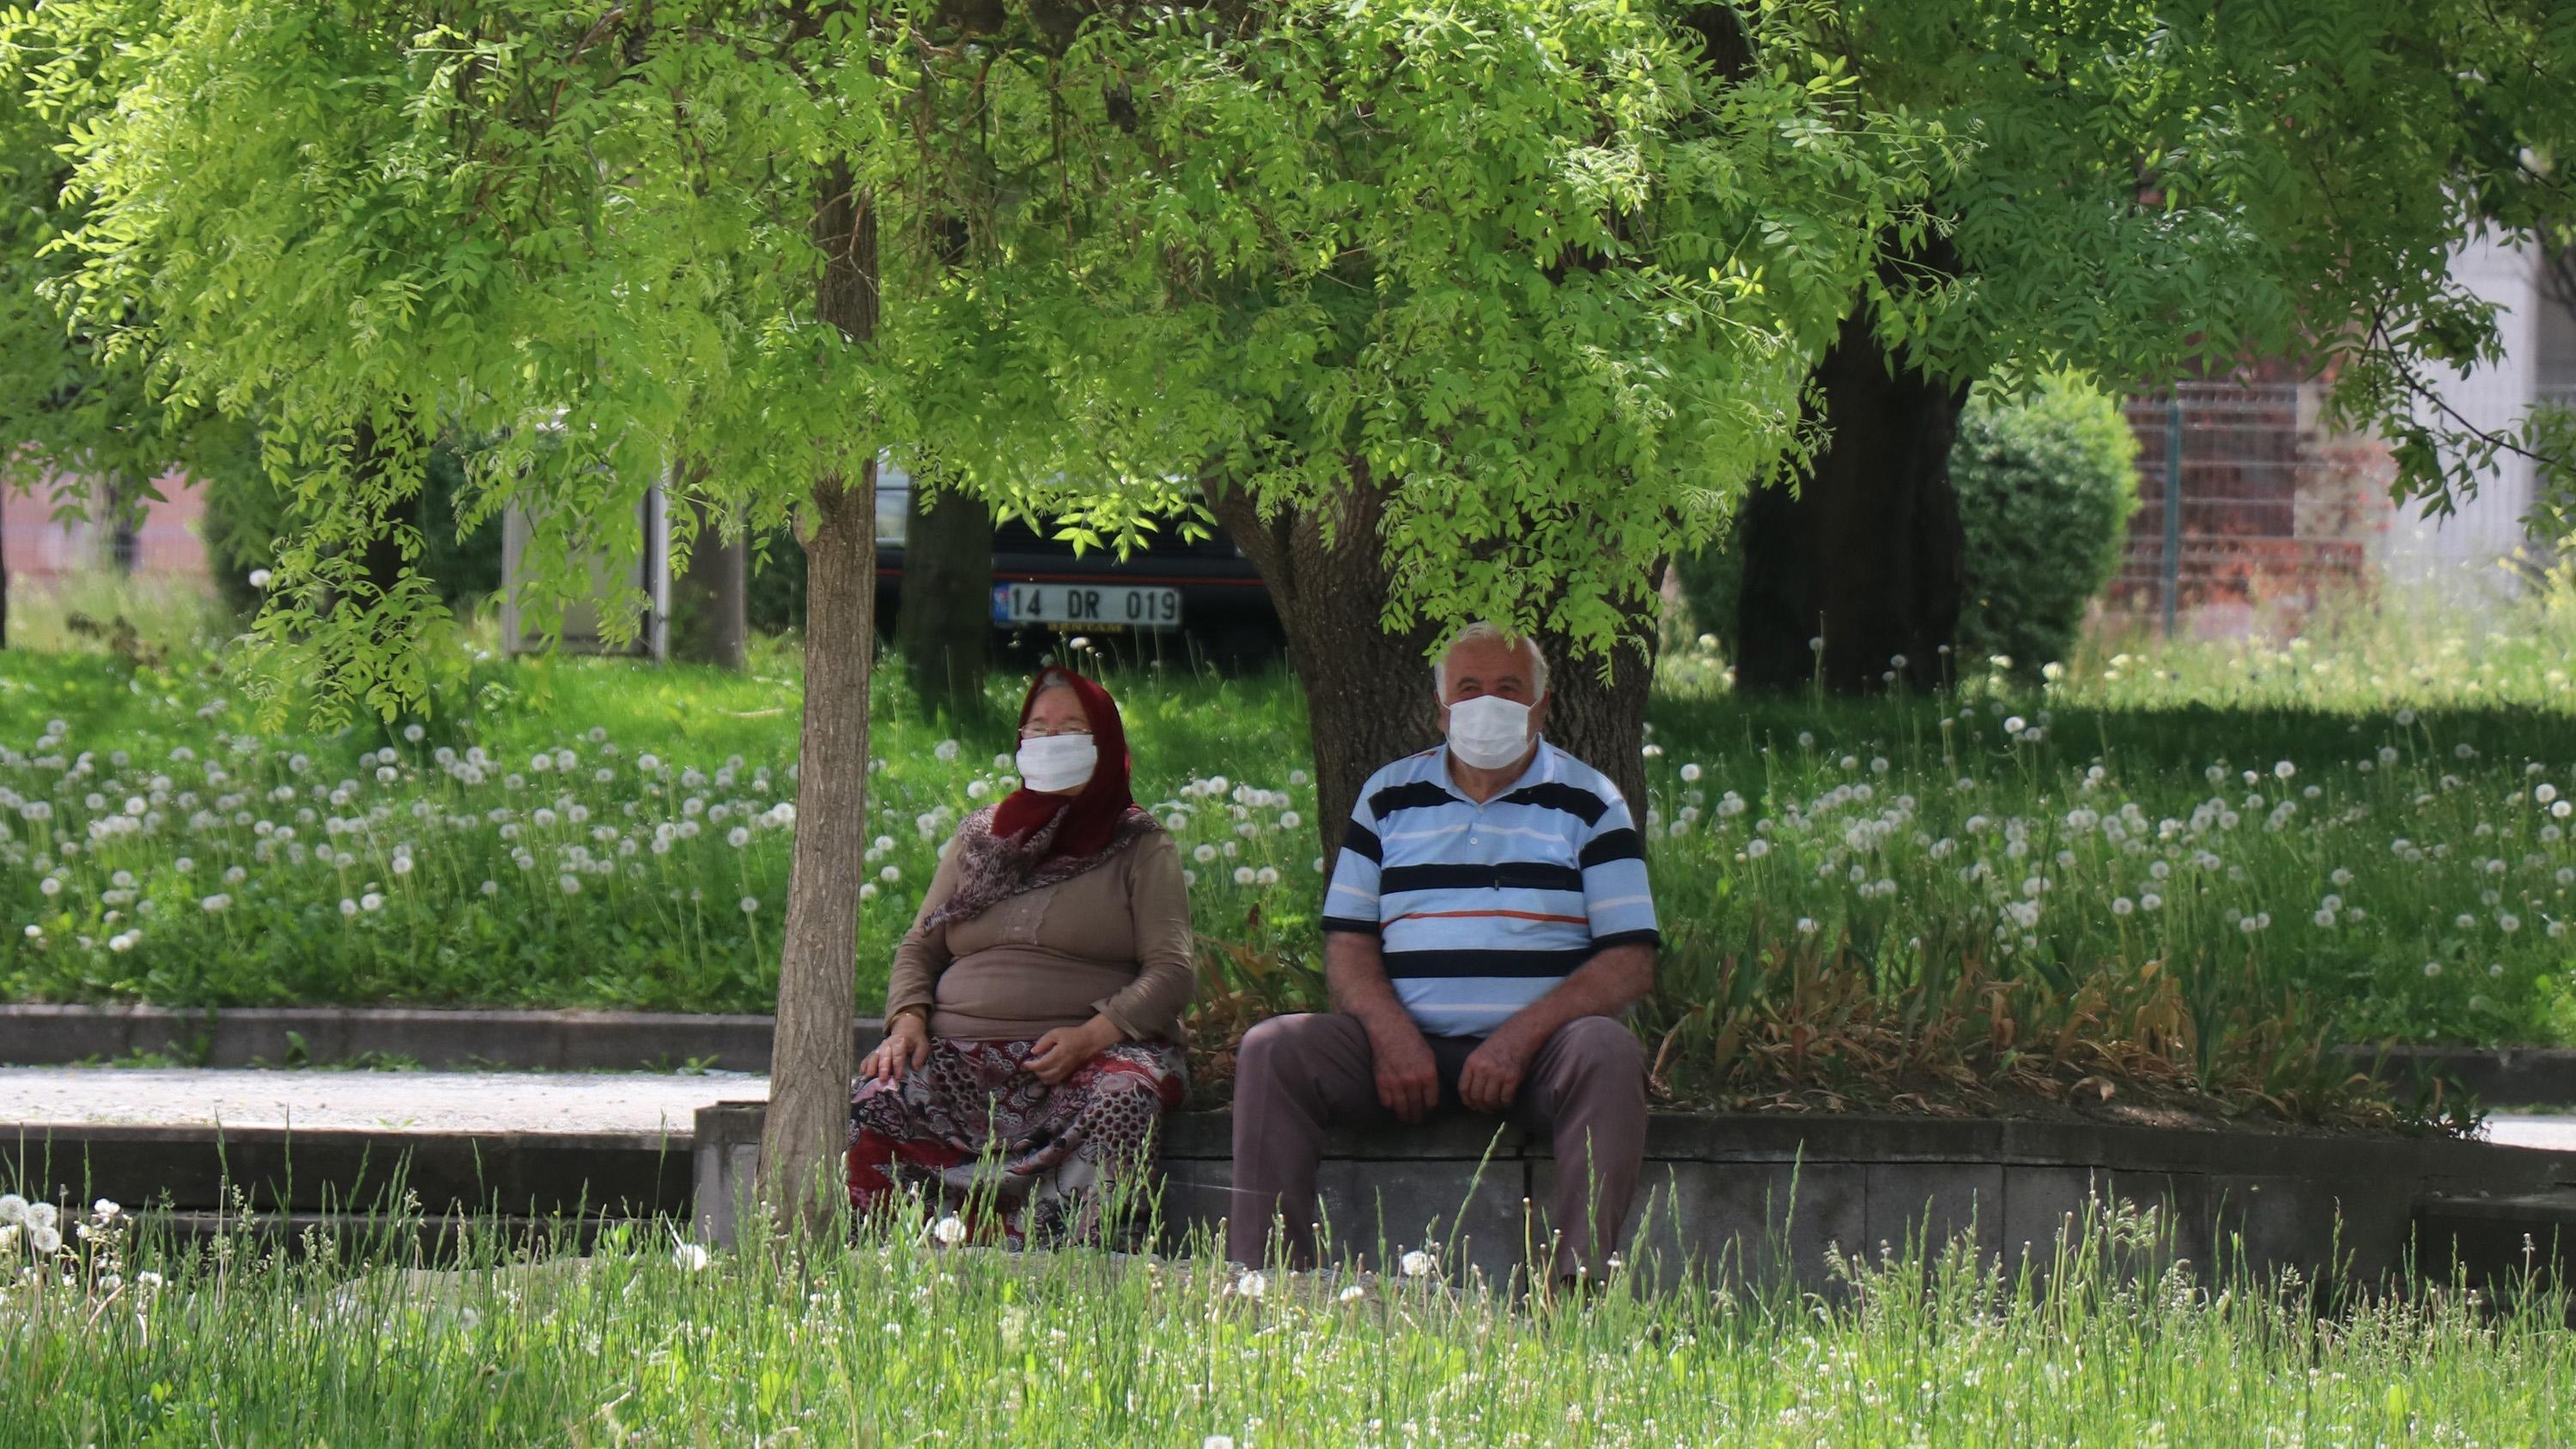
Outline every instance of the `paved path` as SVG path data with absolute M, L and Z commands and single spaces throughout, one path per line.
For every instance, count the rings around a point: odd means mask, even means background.
M 767 1077 L 719 1071 L 702 1074 L 462 1073 L 311 1070 L 206 1070 L 99 1067 L 0 1067 L 0 1126 L 135 1125 L 326 1128 L 405 1132 L 502 1131 L 651 1133 L 692 1131 L 696 1108 L 720 1101 L 766 1099 Z
M 696 1108 L 721 1101 L 766 1099 L 768 1078 L 752 1074 L 468 1073 L 310 1070 L 206 1070 L 99 1067 L 0 1067 L 0 1126 L 132 1124 L 328 1128 L 415 1132 L 522 1130 L 625 1133 L 692 1130 Z M 2576 1152 L 2576 1115 L 2499 1115 L 2490 1119 L 2489 1138 L 2498 1143 Z
M 2501 1144 L 2576 1152 L 2576 1115 L 2497 1115 L 2489 1119 L 2488 1139 Z

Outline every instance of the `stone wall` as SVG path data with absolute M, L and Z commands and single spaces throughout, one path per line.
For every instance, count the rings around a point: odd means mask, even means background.
M 1651 1122 L 1642 1197 L 1629 1222 L 1630 1259 L 1668 1281 L 1687 1271 L 1824 1283 L 1829 1248 L 1874 1257 L 1885 1246 L 1970 1236 L 1981 1257 L 2044 1271 L 2063 1223 L 2115 1203 L 2165 1214 L 2168 1251 L 2202 1271 L 2240 1266 L 2262 1275 L 2293 1267 L 2312 1281 L 2374 1282 L 2406 1266 L 2419 1198 L 2508 1197 L 2576 1183 L 2576 1157 L 2457 1140 L 1905 1117 L 1662 1114 Z M 1545 1201 L 1554 1163 L 1516 1129 L 1455 1117 L 1414 1131 L 1347 1134 L 1336 1142 L 1321 1174 L 1324 1219 L 1336 1243 L 1381 1262 L 1412 1247 L 1437 1246 L 1445 1262 L 1503 1276 L 1520 1260 L 1531 1201 Z M 1168 1248 L 1214 1232 L 1229 1208 L 1230 1114 L 1180 1113 L 1168 1122 L 1162 1167 Z M 702 1236 L 725 1243 L 757 1153 L 759 1104 L 725 1104 L 702 1111 L 695 1128 L 697 1214 Z

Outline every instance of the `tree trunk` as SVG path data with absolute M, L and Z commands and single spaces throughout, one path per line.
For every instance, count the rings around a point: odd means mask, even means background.
M 674 588 L 672 657 L 740 673 L 747 664 L 747 538 L 722 539 L 704 503 L 690 502 L 699 529 L 687 565 Z
M 1377 534 L 1383 495 L 1363 478 L 1344 495 L 1334 544 L 1326 546 L 1321 517 L 1303 512 L 1263 523 L 1248 497 L 1234 489 L 1207 489 L 1211 510 L 1260 571 L 1284 625 L 1290 662 L 1307 698 L 1317 790 L 1319 840 L 1328 865 L 1335 854 L 1361 784 L 1382 764 L 1439 743 L 1436 699 L 1427 651 L 1443 631 L 1426 624 L 1396 635 L 1380 625 L 1389 584 Z M 1633 803 L 1641 824 L 1644 816 L 1643 727 L 1655 647 L 1651 608 L 1640 608 L 1631 617 L 1630 646 L 1619 648 L 1610 680 L 1600 677 L 1599 661 L 1569 658 L 1563 639 L 1540 638 L 1550 663 L 1552 699 L 1545 730 L 1548 739 L 1611 776 Z
M 1952 676 L 1950 654 L 1964 595 L 1964 536 L 1946 462 L 1968 391 L 1890 356 L 1875 338 L 1866 306 L 1857 307 L 1812 374 L 1831 436 L 1799 489 L 1760 488 L 1747 500 L 1737 527 L 1744 572 L 1738 602 L 1736 680 L 1741 689 L 1793 692 L 1816 680 L 1836 693 L 1860 693 L 1890 684 L 1889 674 L 1918 689 L 1936 687 Z
M 759 1157 L 758 1194 L 777 1222 L 818 1229 L 837 1220 L 845 1201 L 835 1169 L 845 1144 L 853 1069 L 854 951 L 866 831 L 869 683 L 874 643 L 874 445 L 868 443 L 854 479 L 836 472 L 815 480 L 811 533 L 803 539 L 808 569 L 805 692 L 798 776 L 798 805 L 775 1022 L 770 1096 Z M 873 339 L 878 315 L 876 216 L 842 160 L 826 167 L 813 218 L 814 235 L 825 259 L 817 290 L 817 313 L 854 343 Z
M 933 500 L 918 485 L 913 490 L 903 556 L 903 572 L 896 637 L 915 691 L 934 706 L 970 710 L 981 702 L 991 627 L 989 606 L 994 525 L 991 509 L 981 500 L 945 490 Z

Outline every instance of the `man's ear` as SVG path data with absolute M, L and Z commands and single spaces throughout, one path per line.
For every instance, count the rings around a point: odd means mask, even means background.
M 1545 724 L 1547 711 L 1553 700 L 1552 690 L 1543 693 L 1532 706 L 1531 719 L 1534 734 L 1543 732 Z

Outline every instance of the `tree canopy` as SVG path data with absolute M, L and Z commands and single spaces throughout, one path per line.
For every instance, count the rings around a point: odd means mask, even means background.
M 58 145 L 67 246 L 10 263 L 72 317 L 84 364 L 133 381 L 112 412 L 209 411 L 261 419 L 267 463 L 300 503 L 270 640 L 318 650 L 381 708 L 406 692 L 396 641 L 438 610 L 419 590 L 326 614 L 318 600 L 364 594 L 349 545 L 383 526 L 440 426 L 480 438 L 469 511 L 517 500 L 567 522 L 541 539 L 540 569 L 569 586 L 571 553 L 682 454 L 719 518 L 760 527 L 787 521 L 819 468 L 888 446 L 937 460 L 940 479 L 1112 544 L 1197 480 L 1333 520 L 1355 486 L 1377 490 L 1389 625 L 1491 614 L 1599 647 L 1644 595 L 1647 563 L 1707 538 L 1745 486 L 1794 466 L 1822 435 L 1799 424 L 1804 369 L 1858 305 L 1894 354 L 1960 379 L 2050 364 L 2120 385 L 2271 355 L 2330 372 L 2341 415 L 2392 437 L 2415 497 L 2456 498 L 2501 445 L 2564 459 L 2554 433 L 2481 439 L 2429 400 L 2427 368 L 2494 356 L 2493 322 L 2447 275 L 2471 226 L 2565 240 L 2576 23 L 2545 4 L 2294 0 L 2216 7 L 2064 0 L 1699 5 L 1630 0 L 1218 5 L 577 3 L 549 0 L 275 7 L 234 0 L 54 0 L 7 16 L 13 180 Z M 802 199 L 836 165 L 878 222 L 879 331 L 856 347 L 811 315 L 817 244 Z

